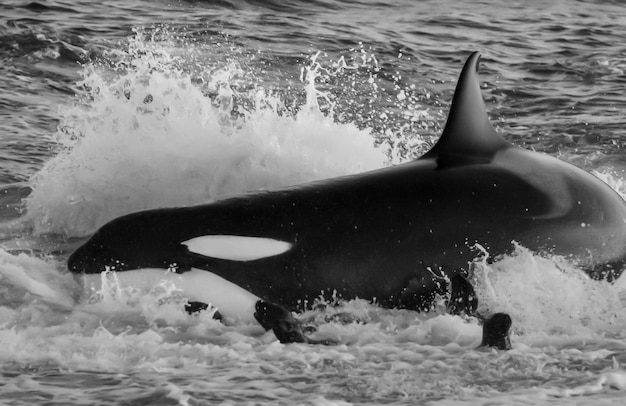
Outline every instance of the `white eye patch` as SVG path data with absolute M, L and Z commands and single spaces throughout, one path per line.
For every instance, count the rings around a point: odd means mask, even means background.
M 275 256 L 286 252 L 291 249 L 292 244 L 288 242 L 268 238 L 244 236 L 222 235 L 207 235 L 198 237 L 182 242 L 191 252 L 213 258 L 223 259 L 237 261 L 250 261 Z

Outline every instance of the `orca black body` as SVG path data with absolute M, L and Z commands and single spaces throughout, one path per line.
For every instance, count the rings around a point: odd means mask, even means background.
M 119 272 L 147 268 L 174 269 L 183 276 L 192 270 L 205 270 L 227 280 L 264 300 L 295 310 L 303 301 L 315 299 L 323 292 L 336 292 L 345 298 L 375 299 L 381 306 L 420 309 L 428 306 L 435 293 L 441 290 L 442 270 L 450 277 L 464 271 L 477 254 L 470 247 L 478 242 L 494 256 L 511 251 L 513 240 L 536 252 L 547 252 L 573 258 L 593 276 L 618 277 L 626 254 L 626 204 L 618 194 L 596 177 L 576 167 L 544 154 L 532 152 L 512 145 L 497 134 L 489 122 L 482 99 L 477 74 L 479 55 L 475 52 L 467 61 L 458 83 L 445 129 L 438 143 L 422 157 L 412 162 L 356 175 L 316 182 L 279 191 L 255 193 L 199 206 L 150 210 L 123 216 L 105 225 L 69 258 L 68 268 L 76 273 L 100 273 L 108 266 Z

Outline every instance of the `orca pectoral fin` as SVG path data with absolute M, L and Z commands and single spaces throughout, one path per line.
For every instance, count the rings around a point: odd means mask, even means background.
M 483 327 L 483 334 L 481 346 L 492 347 L 502 350 L 507 350 L 511 349 L 510 336 L 510 330 L 512 323 L 511 317 L 505 313 L 496 313 L 484 322 Z
M 496 313 L 487 319 L 476 313 L 478 302 L 473 286 L 461 275 L 457 273 L 452 276 L 450 282 L 450 298 L 447 307 L 447 311 L 451 314 L 465 314 L 475 316 L 483 322 L 483 331 L 481 347 L 491 347 L 502 350 L 507 350 L 511 349 L 510 336 L 510 331 L 512 324 L 512 319 L 507 313 Z
M 272 330 L 281 343 L 304 343 L 313 344 L 334 345 L 338 343 L 329 340 L 314 340 L 304 335 L 304 331 L 302 325 L 288 310 L 281 306 L 261 300 L 256 303 L 254 317 L 267 331 Z
M 216 278 L 225 278 L 233 283 L 250 278 L 254 265 L 246 263 L 283 254 L 289 251 L 293 247 L 291 243 L 270 238 L 228 235 L 204 235 L 182 242 L 182 246 L 186 247 L 188 264 L 195 268 L 203 269 L 214 274 Z M 281 343 L 302 343 L 332 345 L 337 343 L 328 340 L 315 340 L 306 336 L 301 323 L 284 307 L 260 299 L 255 303 L 253 316 L 266 331 L 272 330 Z
M 461 314 L 474 315 L 477 309 L 478 301 L 473 287 L 466 278 L 456 272 L 450 279 L 450 298 L 447 304 L 447 312 L 451 314 L 457 315 Z

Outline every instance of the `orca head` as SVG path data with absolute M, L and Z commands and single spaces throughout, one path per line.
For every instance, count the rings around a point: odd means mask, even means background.
M 512 147 L 512 145 L 501 137 L 492 126 L 488 118 L 479 83 L 478 71 L 480 56 L 479 52 L 474 52 L 467 60 L 461 73 L 457 84 L 444 130 L 438 142 L 419 159 L 435 159 L 440 169 L 447 167 L 469 164 L 490 163 L 497 152 L 503 149 Z
M 68 259 L 67 264 L 69 270 L 74 273 L 99 273 L 106 270 L 121 271 L 142 268 L 162 268 L 167 269 L 173 266 L 181 257 L 183 247 L 163 238 L 151 228 L 147 227 L 142 215 L 127 215 L 114 220 L 104 225 L 82 245 L 73 252 Z

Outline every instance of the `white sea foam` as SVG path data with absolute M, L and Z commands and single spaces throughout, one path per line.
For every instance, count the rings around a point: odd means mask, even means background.
M 481 302 L 494 311 L 508 311 L 514 319 L 513 350 L 506 352 L 477 348 L 481 338 L 481 328 L 476 320 L 443 314 L 422 314 L 405 310 L 383 309 L 362 300 L 341 301 L 300 316 L 318 328 L 313 337 L 339 340 L 338 346 L 282 345 L 255 323 L 224 324 L 212 319 L 212 311 L 190 316 L 183 311 L 184 298 L 167 279 L 142 290 L 123 283 L 110 273 L 104 274 L 99 289 L 88 292 L 70 309 L 27 298 L 29 286 L 20 285 L 21 297 L 13 301 L 5 295 L 0 307 L 0 361 L 6 368 L 36 368 L 40 377 L 50 365 L 65 372 L 63 380 L 80 379 L 81 371 L 89 370 L 90 379 L 120 377 L 119 388 L 108 395 L 140 399 L 147 394 L 197 401 L 210 393 L 221 398 L 231 396 L 279 401 L 288 395 L 292 401 L 309 402 L 309 393 L 293 399 L 301 380 L 320 382 L 314 388 L 327 395 L 316 399 L 322 404 L 347 399 L 401 399 L 419 401 L 444 398 L 471 399 L 480 405 L 480 399 L 529 400 L 565 398 L 623 389 L 624 329 L 623 311 L 611 318 L 606 310 L 620 310 L 619 293 L 623 285 L 586 284 L 584 279 L 564 271 L 558 261 L 541 258 L 519 247 L 515 254 L 489 264 L 477 261 L 476 286 Z M 59 273 L 56 264 L 3 253 L 4 263 L 13 263 L 11 271 L 30 275 L 37 271 L 48 277 Z M 70 275 L 63 271 L 59 281 L 50 283 L 51 290 L 70 296 L 77 290 Z M 40 388 L 40 382 L 23 382 L 7 376 L 3 393 L 9 394 L 11 386 Z M 1 279 L 2 291 L 16 291 L 15 280 Z M 144 381 L 140 383 L 125 380 L 138 374 Z M 507 382 L 516 382 L 514 391 Z M 563 365 L 582 367 L 563 369 Z M 196 377 L 211 376 L 203 381 Z M 167 381 L 158 378 L 167 375 Z
M 517 245 L 514 253 L 489 264 L 487 254 L 474 263 L 474 275 L 479 301 L 483 312 L 488 313 L 503 311 L 509 313 L 513 318 L 516 332 L 534 337 L 539 341 L 548 336 L 576 336 L 583 341 L 585 337 L 598 334 L 613 336 L 622 336 L 626 331 L 626 316 L 624 312 L 626 293 L 623 277 L 614 284 L 604 281 L 593 280 L 572 264 L 558 257 L 547 258 L 534 254 L 523 247 Z
M 73 284 L 70 278 L 66 275 L 59 275 L 50 264 L 42 260 L 23 253 L 16 255 L 12 255 L 0 248 L 0 286 L 4 286 L 7 290 L 2 296 L 2 305 L 20 304 L 33 296 L 51 305 L 63 308 L 72 308 L 75 303 L 73 298 L 76 294 L 68 290 Z
M 84 70 L 83 86 L 87 92 L 82 103 L 64 109 L 56 140 L 64 147 L 33 179 L 33 191 L 27 201 L 27 209 L 36 234 L 55 232 L 73 236 L 87 235 L 112 218 L 136 210 L 166 206 L 191 205 L 255 190 L 276 188 L 324 178 L 360 172 L 383 166 L 387 159 L 383 150 L 376 148 L 369 132 L 349 123 L 339 124 L 319 110 L 317 99 L 319 95 L 315 87 L 315 61 L 304 72 L 305 104 L 290 110 L 281 107 L 282 100 L 266 89 L 255 87 L 254 78 L 248 78 L 244 87 L 240 82 L 246 78 L 246 73 L 234 62 L 205 67 L 203 83 L 199 83 L 180 68 L 181 57 L 173 57 L 162 48 L 142 40 L 139 36 L 132 41 L 128 51 L 114 56 L 119 60 L 113 69 L 100 65 L 89 65 Z

